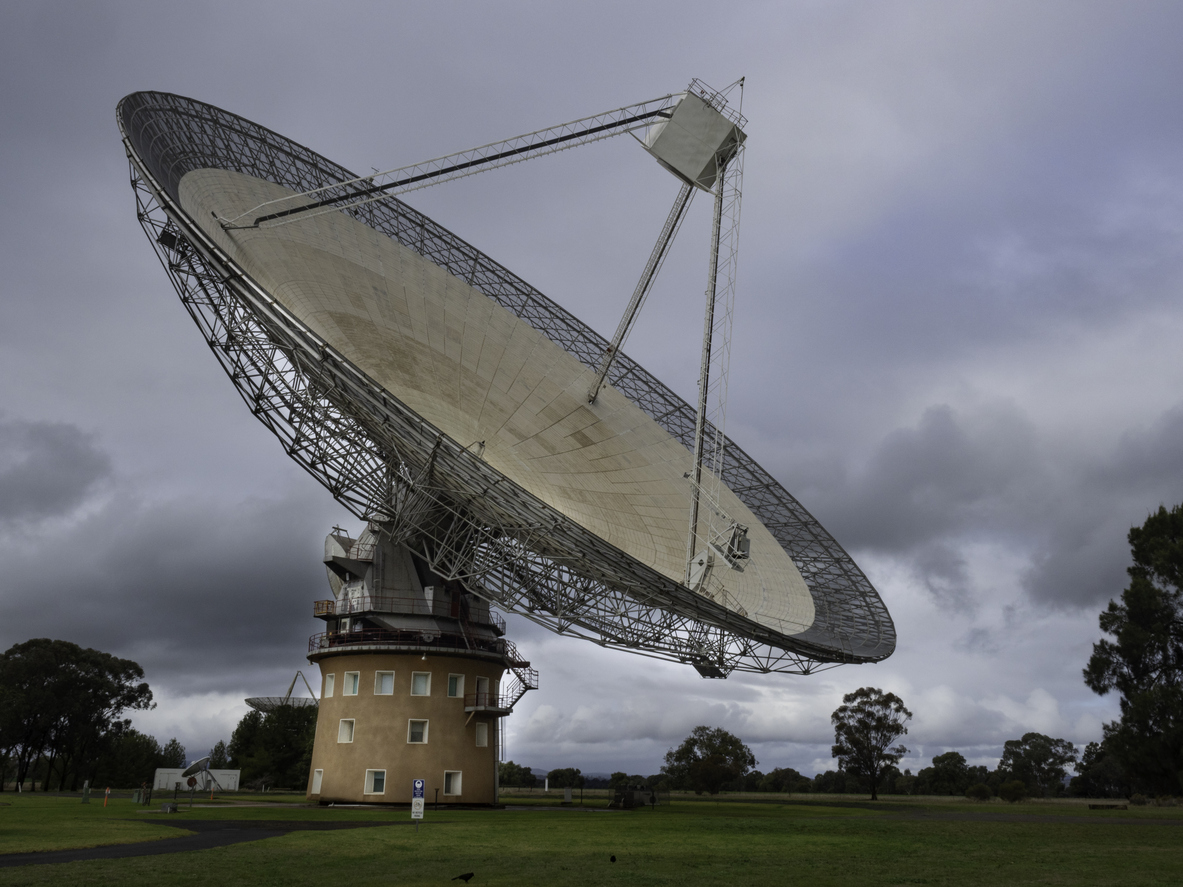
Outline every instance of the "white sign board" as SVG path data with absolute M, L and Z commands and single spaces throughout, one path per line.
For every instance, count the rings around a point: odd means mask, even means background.
M 424 812 L 424 798 L 425 782 L 422 778 L 413 780 L 412 798 L 411 815 L 412 819 L 422 819 Z

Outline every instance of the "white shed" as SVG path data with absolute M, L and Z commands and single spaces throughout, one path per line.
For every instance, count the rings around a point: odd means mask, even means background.
M 240 770 L 211 770 L 196 772 L 195 777 L 197 781 L 196 787 L 197 791 L 208 791 L 212 788 L 219 788 L 223 791 L 239 791 Z M 182 791 L 188 791 L 187 777 L 183 777 L 184 769 L 180 768 L 161 768 L 156 770 L 153 785 L 153 790 L 172 790 L 179 784 Z M 209 778 L 212 774 L 213 780 Z

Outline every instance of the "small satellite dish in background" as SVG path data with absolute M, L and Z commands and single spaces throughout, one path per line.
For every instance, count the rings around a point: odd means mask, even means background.
M 182 772 L 182 777 L 188 777 L 191 779 L 198 773 L 208 769 L 209 755 L 192 763 Z M 191 781 L 187 784 L 193 785 L 195 781 Z
M 209 768 L 210 756 L 206 756 L 195 761 L 186 768 L 181 775 L 186 780 L 186 784 L 191 791 L 195 790 L 200 782 L 202 790 L 216 786 L 220 792 L 225 790 Z M 200 774 L 201 780 L 197 779 Z

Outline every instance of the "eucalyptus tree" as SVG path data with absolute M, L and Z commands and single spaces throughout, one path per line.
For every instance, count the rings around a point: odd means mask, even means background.
M 1132 528 L 1128 535 L 1133 563 L 1128 569 L 1130 580 L 1118 601 L 1111 600 L 1099 618 L 1100 629 L 1109 636 L 1095 643 L 1083 677 L 1087 685 L 1101 696 L 1116 690 L 1120 706 L 1120 719 L 1105 725 L 1105 744 L 1137 784 L 1153 794 L 1183 795 L 1183 504 L 1169 510 L 1161 506 L 1139 527 Z
M 722 728 L 697 726 L 679 746 L 668 750 L 661 769 L 675 787 L 692 789 L 697 793 L 717 794 L 725 785 L 746 775 L 757 763 L 752 751 L 737 737 Z
M 831 718 L 835 731 L 835 743 L 832 747 L 832 754 L 838 761 L 840 769 L 865 778 L 870 785 L 872 800 L 877 800 L 878 786 L 888 767 L 894 767 L 908 750 L 903 745 L 891 746 L 894 742 L 907 733 L 906 723 L 913 716 L 898 696 L 873 687 L 864 687 L 843 696 L 843 704 L 833 712 Z
M 1074 745 L 1068 740 L 1050 737 L 1036 732 L 1030 732 L 1023 735 L 1021 739 L 1006 741 L 997 771 L 1005 777 L 1023 782 L 1028 792 L 1035 795 L 1044 796 L 1059 794 L 1063 789 L 1068 766 L 1075 764 L 1078 756 Z
M 61 789 L 70 779 L 75 790 L 81 778 L 92 775 L 105 749 L 131 725 L 122 715 L 127 711 L 153 708 L 152 695 L 139 664 L 65 641 L 40 638 L 17 644 L 0 655 L 0 747 L 13 755 L 18 785 L 45 765 L 42 787 L 47 789 L 56 772 Z

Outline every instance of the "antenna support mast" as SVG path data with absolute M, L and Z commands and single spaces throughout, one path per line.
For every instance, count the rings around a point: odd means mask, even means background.
M 717 278 L 723 199 L 723 182 L 721 178 L 715 194 L 702 346 L 700 361 L 699 386 L 694 443 L 694 465 L 691 477 L 692 497 L 687 548 L 687 567 L 686 584 L 690 583 L 691 566 L 697 550 L 697 531 L 699 518 L 706 422 L 708 403 L 717 286 Z
M 627 306 L 612 340 L 602 357 L 595 377 L 588 391 L 588 402 L 594 403 L 612 364 L 630 330 L 666 256 L 669 248 L 679 229 L 691 202 L 695 189 L 689 184 L 684 182 L 669 214 L 631 299 Z
M 733 111 L 736 126 L 715 152 L 714 205 L 700 369 L 692 471 L 688 474 L 691 484 L 691 508 L 687 539 L 685 585 L 710 595 L 708 580 L 716 552 L 734 569 L 742 570 L 749 551 L 746 528 L 729 517 L 720 505 L 725 445 L 725 427 L 738 252 L 739 223 L 742 189 L 744 135 L 739 127 L 745 122 L 741 114 Z M 690 88 L 720 114 L 727 113 L 726 92 L 713 92 L 695 80 Z M 708 507 L 705 549 L 700 553 L 700 510 L 704 497 Z M 742 104 L 743 77 L 732 86 L 740 87 Z
M 225 229 L 256 228 L 264 224 L 281 225 L 299 219 L 391 198 L 396 195 L 446 182 L 649 127 L 672 117 L 682 94 L 670 94 L 645 102 L 632 105 L 418 163 L 351 179 L 265 202 L 231 219 L 219 220 Z

